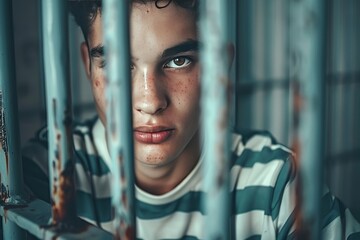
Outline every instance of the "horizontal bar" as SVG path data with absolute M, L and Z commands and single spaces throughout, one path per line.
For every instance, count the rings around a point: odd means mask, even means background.
M 134 239 L 136 235 L 135 208 L 134 179 L 134 163 L 132 121 L 132 103 L 131 99 L 132 95 L 130 65 L 129 19 L 129 1 L 107 0 L 103 0 L 103 6 L 105 49 L 105 54 L 107 62 L 107 84 L 106 88 L 107 104 L 107 110 L 106 114 L 107 122 L 107 134 L 111 158 L 113 165 L 113 172 L 114 180 L 112 186 L 112 201 L 115 211 L 115 221 L 116 235 L 123 239 Z
M 50 204 L 47 203 L 41 200 L 33 200 L 26 205 L 22 207 L 8 206 L 0 206 L 0 215 L 3 217 L 4 221 L 10 221 L 16 224 L 30 233 L 40 239 L 87 239 L 113 239 L 113 235 L 88 223 L 82 220 L 77 218 L 76 223 L 76 229 L 72 232 L 59 232 L 57 228 L 52 227 L 51 220 L 51 212 L 52 212 Z

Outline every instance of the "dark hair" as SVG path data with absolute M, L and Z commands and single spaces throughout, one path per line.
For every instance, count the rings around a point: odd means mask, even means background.
M 84 35 L 85 39 L 87 39 L 91 25 L 99 11 L 101 13 L 102 4 L 102 0 L 68 0 L 69 9 L 73 16 L 76 22 L 81 28 Z M 155 6 L 160 9 L 165 8 L 172 2 L 177 5 L 184 8 L 189 9 L 193 11 L 198 11 L 199 0 L 130 0 L 134 3 L 142 3 L 144 4 L 150 2 L 154 2 Z

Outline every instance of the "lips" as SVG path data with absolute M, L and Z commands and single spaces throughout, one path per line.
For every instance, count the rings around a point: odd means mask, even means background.
M 147 144 L 159 144 L 164 142 L 170 138 L 174 131 L 174 129 L 160 126 L 141 126 L 143 127 L 138 127 L 134 129 L 134 139 L 139 142 Z

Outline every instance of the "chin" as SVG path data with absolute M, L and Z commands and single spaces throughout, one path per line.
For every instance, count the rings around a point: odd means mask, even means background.
M 156 154 L 147 154 L 149 155 L 144 155 L 140 157 L 137 157 L 135 158 L 138 163 L 145 166 L 157 167 L 161 167 L 168 164 L 170 161 L 167 157 L 162 155 Z

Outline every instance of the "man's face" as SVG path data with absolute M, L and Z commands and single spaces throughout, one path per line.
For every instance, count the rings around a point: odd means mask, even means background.
M 200 93 L 197 32 L 195 15 L 190 11 L 172 4 L 165 8 L 159 9 L 152 3 L 145 4 L 133 4 L 130 20 L 131 33 L 130 38 L 131 43 L 133 120 L 135 156 L 138 170 L 168 165 L 176 161 L 179 157 L 192 156 L 198 157 L 199 117 L 199 97 Z M 87 53 L 87 47 L 83 45 L 83 57 L 91 83 L 96 106 L 101 120 L 106 126 L 105 111 L 105 72 L 103 59 L 97 50 L 103 45 L 101 14 L 98 14 L 93 24 L 88 40 L 90 52 L 90 59 Z

